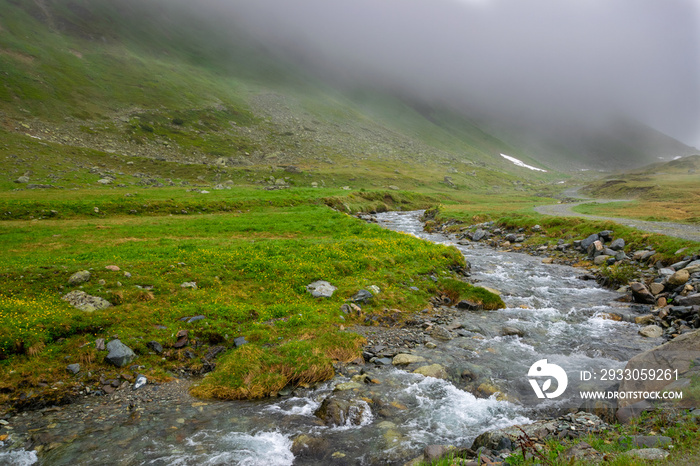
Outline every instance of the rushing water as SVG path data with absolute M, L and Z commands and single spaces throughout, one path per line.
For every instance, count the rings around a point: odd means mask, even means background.
M 419 353 L 431 363 L 441 363 L 452 374 L 470 373 L 475 385 L 488 382 L 506 394 L 509 401 L 477 397 L 450 382 L 421 376 L 394 368 L 374 367 L 367 372 L 382 383 L 365 387 L 358 396 L 399 408 L 379 413 L 367 410 L 359 425 L 326 427 L 312 414 L 343 377 L 311 390 L 298 390 L 291 396 L 260 402 L 217 402 L 149 407 L 136 418 L 128 413 L 104 423 L 57 422 L 55 428 L 71 440 L 38 460 L 35 452 L 0 452 L 0 464 L 33 464 L 37 462 L 54 465 L 93 464 L 214 465 L 369 464 L 401 464 L 419 453 L 426 444 L 468 445 L 479 433 L 491 429 L 530 421 L 544 409 L 527 382 L 527 371 L 536 360 L 546 359 L 563 367 L 569 375 L 570 394 L 583 386 L 574 375 L 579 371 L 622 367 L 628 358 L 658 343 L 638 336 L 636 324 L 604 320 L 599 315 L 610 310 L 616 294 L 576 278 L 578 271 L 569 267 L 542 264 L 540 260 L 523 254 L 499 252 L 479 245 L 459 246 L 472 264 L 472 278 L 480 284 L 500 291 L 508 308 L 489 312 L 463 312 L 458 318 L 461 336 L 447 342 L 440 342 L 435 349 L 422 348 Z M 454 238 L 424 233 L 416 212 L 383 214 L 378 217 L 382 226 L 440 243 L 453 244 Z M 292 441 L 299 433 L 327 439 L 327 451 L 323 458 L 293 458 Z M 577 400 L 565 395 L 556 402 L 544 403 L 545 409 L 568 408 Z M 519 328 L 523 336 L 502 336 L 504 326 Z M 635 312 L 618 304 L 615 313 Z

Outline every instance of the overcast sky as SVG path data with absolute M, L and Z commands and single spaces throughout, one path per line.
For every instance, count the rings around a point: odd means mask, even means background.
M 608 116 L 625 113 L 689 144 L 700 148 L 700 0 L 250 0 L 207 0 L 231 17 L 232 26 L 243 26 L 262 41 L 346 83 L 384 85 L 437 102 L 448 103 L 467 111 L 476 109 L 500 115 L 556 122 L 595 122 L 605 125 Z

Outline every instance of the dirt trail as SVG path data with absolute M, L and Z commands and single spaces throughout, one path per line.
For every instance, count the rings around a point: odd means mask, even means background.
M 573 188 L 568 190 L 563 193 L 563 197 L 570 197 L 582 199 L 578 202 L 538 206 L 534 208 L 536 212 L 547 215 L 559 216 L 580 217 L 595 220 L 612 221 L 617 223 L 644 231 L 700 242 L 700 226 L 668 222 L 652 222 L 626 218 L 597 216 L 575 212 L 572 208 L 579 205 L 592 202 L 601 203 L 630 201 L 625 199 L 597 199 L 585 198 L 578 194 L 578 188 Z

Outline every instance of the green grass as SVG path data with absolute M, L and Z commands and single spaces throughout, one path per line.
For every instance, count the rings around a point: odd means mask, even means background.
M 139 362 L 160 377 L 184 364 L 196 370 L 207 345 L 231 345 L 233 337 L 244 336 L 251 344 L 222 358 L 219 371 L 204 379 L 195 394 L 233 398 L 260 397 L 288 385 L 326 380 L 333 374 L 331 361 L 357 358 L 362 338 L 341 330 L 341 325 L 363 322 L 365 317 L 399 309 L 407 315 L 423 308 L 438 289 L 428 275 L 451 276 L 450 268 L 465 263 L 457 249 L 432 244 L 408 235 L 395 233 L 332 210 L 306 193 L 227 191 L 215 202 L 188 200 L 201 212 L 219 205 L 245 205 L 246 210 L 173 216 L 161 212 L 122 216 L 117 197 L 111 209 L 108 202 L 93 199 L 85 205 L 99 204 L 101 217 L 78 213 L 67 219 L 15 220 L 0 222 L 0 268 L 4 285 L 0 295 L 0 370 L 3 380 L 16 384 L 25 379 L 30 385 L 49 377 L 63 378 L 65 362 L 83 361 L 96 372 L 109 369 L 94 350 L 93 340 L 117 335 L 139 354 Z M 79 288 L 114 303 L 116 307 L 88 314 L 74 309 L 60 299 L 60 294 L 71 290 L 66 281 L 73 272 L 90 269 L 93 278 Z M 339 308 L 354 292 L 371 284 L 378 285 L 383 292 L 363 308 L 363 316 L 343 315 Z M 331 299 L 314 299 L 304 288 L 308 283 L 323 278 L 339 288 Z M 179 329 L 190 330 L 190 347 L 198 358 L 183 363 L 182 351 L 171 348 Z M 477 287 L 463 284 L 460 289 L 464 297 L 484 302 L 487 307 L 497 306 L 498 298 Z M 45 205 L 62 209 L 85 203 L 78 192 Z M 167 350 L 164 360 L 150 353 L 145 344 L 150 340 L 160 341 Z M 174 194 L 153 189 L 139 201 L 157 206 L 160 197 Z M 208 318 L 189 325 L 179 318 L 202 314 Z M 181 282 L 196 281 L 198 290 L 180 288 Z M 105 269 L 106 265 L 119 265 L 119 273 Z

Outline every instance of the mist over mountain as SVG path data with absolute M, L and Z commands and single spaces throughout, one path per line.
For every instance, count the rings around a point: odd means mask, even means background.
M 319 0 L 239 2 L 220 0 L 192 2 L 118 0 L 112 2 L 73 0 L 26 2 L 5 0 L 0 17 L 0 60 L 7 78 L 0 89 L 0 104 L 7 115 L 17 114 L 18 106 L 34 117 L 52 119 L 66 112 L 90 120 L 122 106 L 158 107 L 199 106 L 227 99 L 247 105 L 254 94 L 272 92 L 282 96 L 319 101 L 403 135 L 464 158 L 510 168 L 498 155 L 504 152 L 562 171 L 592 168 L 622 169 L 698 152 L 680 141 L 695 143 L 700 117 L 700 80 L 696 4 L 686 1 L 569 2 L 485 0 L 323 2 Z M 211 73 L 233 87 L 225 92 L 210 78 L 187 83 L 201 72 Z M 29 15 L 35 21 L 29 24 L 20 13 Z M 38 27 L 34 34 L 22 34 Z

